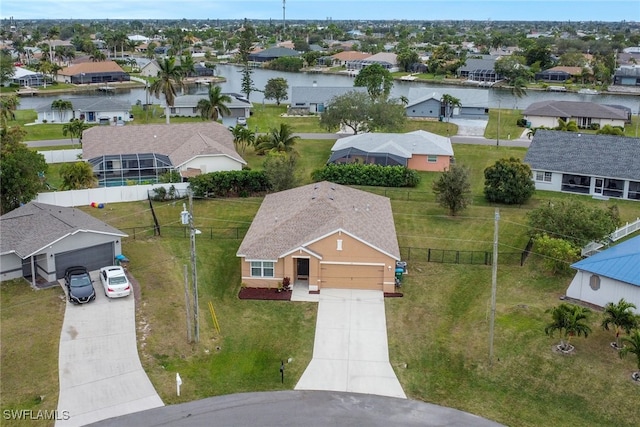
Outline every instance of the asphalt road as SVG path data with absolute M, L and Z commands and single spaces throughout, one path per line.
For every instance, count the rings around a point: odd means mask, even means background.
M 492 145 L 496 145 L 514 147 L 529 147 L 530 140 L 523 138 L 511 140 L 499 140 L 501 141 L 491 140 L 477 136 L 459 136 L 458 135 L 450 137 L 452 144 Z M 71 145 L 71 141 L 68 139 L 62 139 L 58 140 L 26 141 L 27 146 L 34 148 L 45 147 L 51 147 L 67 145 Z M 294 135 L 296 135 L 303 139 L 336 139 L 349 135 L 339 135 L 331 133 L 299 133 Z M 81 147 L 76 143 L 77 147 Z
M 139 427 L 163 426 L 182 427 L 207 426 L 248 426 L 275 427 L 290 426 L 321 427 L 332 426 L 377 427 L 402 426 L 439 427 L 443 426 L 454 427 L 470 426 L 479 427 L 497 427 L 501 424 L 458 410 L 413 400 L 354 393 L 327 391 L 280 391 L 276 392 L 248 393 L 221 396 L 175 405 L 171 405 L 101 421 L 90 425 L 96 427 L 134 426 Z

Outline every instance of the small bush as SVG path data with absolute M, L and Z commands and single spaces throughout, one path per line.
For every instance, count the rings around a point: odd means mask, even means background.
M 592 123 L 589 125 L 589 129 L 594 130 L 599 130 L 600 128 L 600 124 L 598 123 Z
M 413 187 L 417 186 L 420 180 L 419 174 L 415 171 L 402 166 L 382 166 L 374 164 L 367 164 L 351 163 L 349 164 L 330 164 L 313 172 L 311 177 L 316 181 L 330 181 L 338 184 L 347 185 L 360 185 L 390 187 Z
M 525 118 L 521 118 L 517 120 L 516 125 L 519 127 L 526 127 L 527 125 L 527 120 Z

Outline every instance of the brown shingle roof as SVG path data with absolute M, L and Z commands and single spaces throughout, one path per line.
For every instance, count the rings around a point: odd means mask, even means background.
M 86 62 L 74 64 L 61 70 L 58 74 L 63 75 L 70 76 L 77 75 L 81 73 L 89 73 L 112 72 L 125 72 L 118 64 L 113 61 L 99 61 L 97 62 Z
M 83 133 L 83 159 L 91 159 L 105 155 L 126 154 L 155 153 L 167 155 L 176 167 L 197 156 L 212 155 L 225 155 L 243 164 L 247 164 L 236 151 L 233 142 L 233 137 L 230 131 L 223 125 L 213 122 L 201 122 L 203 123 L 165 124 L 117 126 L 99 126 L 90 128 Z
M 275 260 L 292 250 L 303 247 L 316 240 L 339 230 L 346 232 L 375 248 L 399 260 L 400 256 L 390 201 L 388 198 L 325 181 L 277 193 L 266 196 L 238 250 L 237 255 L 256 260 Z

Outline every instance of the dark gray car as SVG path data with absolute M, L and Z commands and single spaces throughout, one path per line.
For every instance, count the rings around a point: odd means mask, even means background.
M 86 268 L 81 266 L 74 266 L 66 269 L 65 272 L 65 283 L 68 291 L 69 301 L 78 304 L 87 303 L 93 301 L 96 297 L 96 295 L 91 278 Z

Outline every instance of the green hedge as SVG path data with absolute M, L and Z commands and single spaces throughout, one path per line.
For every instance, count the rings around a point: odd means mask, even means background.
M 216 172 L 200 175 L 189 179 L 189 183 L 194 195 L 198 197 L 246 197 L 259 195 L 269 191 L 270 187 L 269 181 L 263 171 L 244 170 L 240 171 L 232 171 Z
M 420 175 L 415 171 L 402 166 L 382 166 L 373 164 L 369 164 L 349 163 L 351 164 L 330 164 L 313 172 L 312 177 L 315 181 L 328 181 L 345 185 L 358 185 L 392 187 L 416 187 L 420 180 Z

